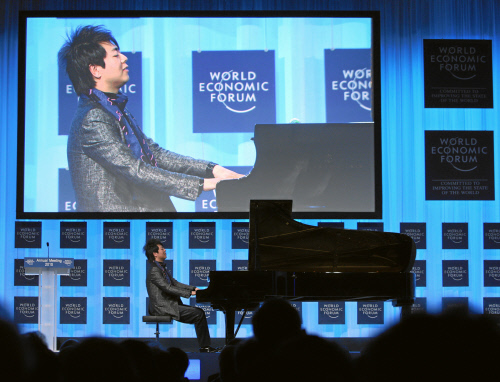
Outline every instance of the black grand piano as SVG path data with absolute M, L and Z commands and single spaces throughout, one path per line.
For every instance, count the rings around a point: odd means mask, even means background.
M 251 200 L 293 200 L 294 217 L 306 218 L 306 214 L 335 214 L 357 218 L 365 218 L 367 213 L 381 209 L 380 198 L 376 198 L 376 193 L 381 191 L 377 178 L 376 135 L 373 123 L 327 123 L 303 124 L 259 124 L 255 126 L 253 140 L 256 152 L 256 159 L 252 171 L 245 177 L 238 179 L 224 180 L 218 183 L 216 188 L 217 208 L 218 212 L 236 213 L 241 212 L 248 214 Z
M 269 297 L 280 297 L 297 301 L 373 301 L 392 300 L 394 306 L 402 306 L 402 315 L 408 314 L 414 301 L 415 275 L 410 272 L 414 262 L 416 253 L 415 244 L 409 236 L 396 233 L 349 230 L 307 225 L 292 219 L 292 200 L 253 200 L 250 204 L 250 226 L 248 271 L 210 271 L 210 286 L 197 292 L 197 302 L 210 302 L 213 308 L 224 312 L 226 321 L 226 343 L 234 338 L 235 311 L 253 309 Z

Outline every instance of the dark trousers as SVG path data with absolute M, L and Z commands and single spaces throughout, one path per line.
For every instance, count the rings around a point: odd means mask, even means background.
M 194 324 L 198 342 L 200 347 L 208 347 L 211 343 L 209 331 L 206 318 L 205 313 L 203 309 L 186 305 L 179 305 L 179 311 L 180 317 L 178 321 L 183 323 L 187 323 Z

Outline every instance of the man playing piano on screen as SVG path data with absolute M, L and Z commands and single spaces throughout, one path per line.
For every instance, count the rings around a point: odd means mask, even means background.
M 165 150 L 144 134 L 135 119 L 126 108 L 127 98 L 119 89 L 129 80 L 127 57 L 120 53 L 118 44 L 111 32 L 99 26 L 84 26 L 76 29 L 59 51 L 59 62 L 65 68 L 79 98 L 78 107 L 69 133 L 67 151 L 69 168 L 77 203 L 77 210 L 87 212 L 176 212 L 170 196 L 194 200 L 204 191 L 213 190 L 219 180 L 236 178 L 240 175 L 212 162 L 192 158 Z
M 188 298 L 195 295 L 199 288 L 188 285 L 179 282 L 173 278 L 164 261 L 166 258 L 166 252 L 161 242 L 156 239 L 149 239 L 143 249 L 151 265 L 146 280 L 147 291 L 149 296 L 149 314 L 159 316 L 171 316 L 173 319 L 183 323 L 191 323 L 195 325 L 195 329 L 200 349 L 200 352 L 215 352 L 218 350 L 210 346 L 211 341 L 209 331 L 205 314 L 203 309 L 183 304 L 179 297 Z

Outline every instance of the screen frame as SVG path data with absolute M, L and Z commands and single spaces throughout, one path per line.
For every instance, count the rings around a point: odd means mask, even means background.
M 160 18 L 193 17 L 205 18 L 212 17 L 226 18 L 261 17 L 298 17 L 302 18 L 313 17 L 329 18 L 350 17 L 370 18 L 372 29 L 372 110 L 374 129 L 375 200 L 375 210 L 364 212 L 293 212 L 292 217 L 298 219 L 382 219 L 382 177 L 381 100 L 380 11 L 291 11 L 273 10 L 251 11 L 142 11 L 138 10 L 124 11 L 86 11 L 66 10 L 64 11 L 19 11 L 18 69 L 18 129 L 17 154 L 16 219 L 101 220 L 125 219 L 130 220 L 217 219 L 248 219 L 250 212 L 28 212 L 24 211 L 25 131 L 26 62 L 26 51 L 27 23 L 29 18 L 42 18 L 46 17 L 65 18 L 132 18 L 151 17 Z

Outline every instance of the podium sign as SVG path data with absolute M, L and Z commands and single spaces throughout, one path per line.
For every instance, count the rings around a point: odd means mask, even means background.
M 42 258 L 36 257 L 26 257 L 24 261 L 25 275 L 40 275 L 38 302 L 38 330 L 45 335 L 49 349 L 55 352 L 57 343 L 57 275 L 62 274 L 69 275 L 70 271 L 74 266 L 74 259 L 70 258 L 60 258 L 46 257 Z
M 26 257 L 24 261 L 25 274 L 37 274 L 41 271 L 53 269 L 57 274 L 65 274 L 69 275 L 70 269 L 74 267 L 74 259 L 70 258 L 54 258 L 50 257 L 46 258 L 32 257 Z

